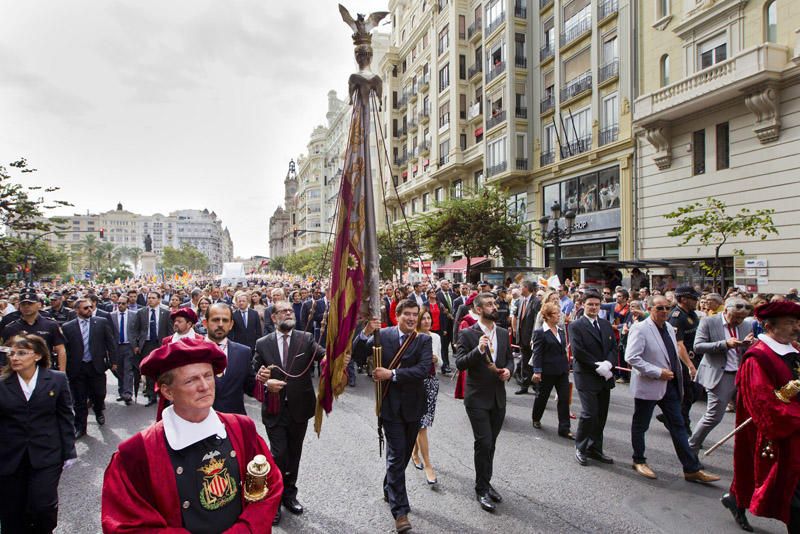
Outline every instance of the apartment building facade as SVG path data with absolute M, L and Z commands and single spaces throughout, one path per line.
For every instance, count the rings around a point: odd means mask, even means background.
M 675 223 L 663 216 L 678 207 L 712 197 L 725 202 L 732 214 L 742 209 L 772 208 L 779 235 L 763 241 L 756 236 L 729 240 L 721 249 L 729 284 L 735 283 L 755 292 L 784 292 L 796 285 L 800 271 L 800 227 L 796 224 L 797 206 L 800 199 L 800 47 L 800 3 L 792 0 L 719 0 L 715 2 L 688 0 L 660 0 L 643 3 L 636 20 L 641 44 L 638 59 L 640 95 L 634 103 L 637 151 L 636 178 L 636 250 L 641 259 L 695 260 L 713 258 L 713 248 L 693 245 L 680 246 L 679 238 L 667 235 Z M 698 283 L 704 280 L 696 266 L 682 270 L 671 269 L 662 274 L 677 279 L 693 276 Z

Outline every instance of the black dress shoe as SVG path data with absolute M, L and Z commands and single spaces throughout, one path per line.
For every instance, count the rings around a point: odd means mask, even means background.
M 124 402 L 126 406 L 128 406 L 132 405 L 134 401 L 131 399 L 125 399 Z
M 388 492 L 385 490 L 384 489 L 383 496 L 384 501 L 388 503 L 389 501 Z
M 75 431 L 75 439 L 79 439 L 87 434 L 85 429 L 80 429 Z
M 566 432 L 560 432 L 557 434 L 561 437 L 572 440 L 575 440 L 574 434 L 572 432 L 568 431 Z
M 490 499 L 496 503 L 500 503 L 504 501 L 502 497 L 494 488 L 490 486 L 488 493 Z
M 278 508 L 275 516 L 272 523 L 274 527 L 275 526 L 279 524 L 281 519 L 281 507 L 279 506 Z
M 482 509 L 489 512 L 493 512 L 497 509 L 495 505 L 490 498 L 488 492 L 483 494 L 477 494 L 476 497 Z
M 148 398 L 147 402 L 145 403 L 145 407 L 148 407 L 153 405 L 156 404 L 157 401 L 156 400 L 152 398 Z
M 106 420 L 104 414 L 102 413 L 98 413 L 100 414 L 96 414 L 95 419 L 96 417 L 96 422 L 101 426 L 105 424 Z
M 513 393 L 516 395 L 518 395 L 529 394 L 528 389 L 527 387 L 523 387 Z
M 532 421 L 532 424 L 533 428 L 537 429 L 541 429 L 542 427 L 540 421 Z
M 602 463 L 609 464 L 613 464 L 614 460 L 610 457 L 602 453 L 591 449 L 587 451 L 587 456 L 598 461 Z
M 120 396 L 116 398 L 116 401 L 119 402 L 123 401 L 125 399 L 121 396 Z
M 737 524 L 743 531 L 753 532 L 753 529 L 748 520 L 744 509 L 738 507 L 734 497 L 729 494 L 731 493 L 726 493 L 720 500 L 724 507 L 728 509 L 732 514 Z
M 580 451 L 576 449 L 575 453 L 575 457 L 578 463 L 582 466 L 586 466 L 588 465 L 588 461 L 586 455 Z
M 283 500 L 283 506 L 289 510 L 293 515 L 298 515 L 303 513 L 303 507 L 296 498 L 287 498 Z

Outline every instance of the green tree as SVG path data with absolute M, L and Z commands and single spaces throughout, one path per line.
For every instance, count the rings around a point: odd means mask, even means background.
M 47 212 L 58 207 L 72 206 L 67 201 L 47 199 L 51 193 L 58 191 L 59 187 L 23 186 L 18 182 L 22 175 L 38 171 L 29 167 L 26 159 L 22 158 L 16 161 L 9 163 L 8 167 L 0 165 L 0 265 L 12 266 L 26 262 L 26 257 L 30 256 L 41 265 L 48 265 L 49 249 L 40 247 L 41 241 L 37 236 L 52 231 L 65 222 L 63 218 L 44 218 Z
M 101 243 L 96 235 L 92 234 L 86 234 L 81 242 L 82 253 L 85 264 L 89 270 L 99 270 L 102 259 L 102 255 L 100 247 L 102 243 Z
M 698 202 L 687 205 L 665 215 L 667 219 L 676 220 L 676 224 L 667 235 L 682 238 L 681 245 L 687 244 L 693 241 L 700 245 L 714 247 L 714 263 L 703 262 L 702 267 L 715 280 L 715 286 L 719 287 L 721 292 L 725 291 L 723 266 L 720 260 L 720 252 L 723 246 L 731 240 L 743 236 L 765 240 L 771 234 L 778 234 L 772 218 L 775 209 L 759 209 L 754 212 L 747 208 L 741 208 L 737 214 L 728 214 L 726 202 L 710 197 L 704 203 Z M 734 255 L 744 255 L 743 250 L 733 249 Z
M 523 232 L 523 225 L 509 213 L 506 199 L 497 188 L 487 187 L 463 198 L 447 200 L 439 205 L 437 210 L 423 217 L 415 223 L 414 228 L 427 252 L 434 257 L 441 258 L 460 251 L 467 260 L 467 274 L 469 275 L 472 259 L 476 257 L 502 256 L 506 264 L 524 258 L 526 244 Z
M 297 253 L 286 256 L 285 260 L 284 271 L 291 273 L 306 276 L 311 275 L 322 276 L 326 276 L 330 273 L 332 258 L 332 247 L 326 252 L 326 248 L 323 244 Z
M 47 243 L 40 240 L 32 242 L 17 238 L 3 238 L 11 244 L 17 244 L 6 254 L 0 255 L 0 272 L 9 273 L 16 271 L 18 266 L 30 265 L 31 277 L 35 278 L 50 275 L 66 273 L 68 266 L 68 255 L 53 248 Z
M 285 271 L 286 267 L 286 260 L 287 256 L 278 256 L 278 257 L 270 259 L 269 270 L 276 272 L 281 272 Z
M 409 259 L 417 256 L 420 248 L 417 238 L 414 234 L 410 234 L 406 228 L 396 227 L 390 232 L 384 231 L 378 233 L 379 266 L 382 279 L 391 279 L 394 275 L 402 272 Z
M 185 272 L 204 271 L 208 269 L 209 261 L 207 257 L 199 250 L 195 247 L 187 243 L 183 243 L 180 248 L 176 248 L 168 246 L 164 247 L 162 254 L 161 266 L 166 274 L 180 273 Z
M 127 278 L 133 277 L 134 273 L 125 265 L 118 265 L 102 268 L 96 275 L 96 280 L 102 283 L 108 283 L 113 282 L 118 279 L 123 280 Z

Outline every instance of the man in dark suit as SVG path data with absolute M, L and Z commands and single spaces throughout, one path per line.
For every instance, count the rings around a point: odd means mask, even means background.
M 117 365 L 115 373 L 118 380 L 118 396 L 117 401 L 123 401 L 127 405 L 133 404 L 134 386 L 138 394 L 138 383 L 134 385 L 135 370 L 133 347 L 136 345 L 137 336 L 136 327 L 136 313 L 128 309 L 128 296 L 122 293 L 117 302 L 117 311 L 111 313 L 111 324 L 113 331 L 113 337 L 117 343 Z
M 264 335 L 266 335 L 275 332 L 275 326 L 272 319 L 274 309 L 273 306 L 278 302 L 286 300 L 286 296 L 284 290 L 281 288 L 274 288 L 271 292 L 272 303 L 268 306 L 266 308 L 264 312 Z
M 67 373 L 74 402 L 76 439 L 86 434 L 88 411 L 87 401 L 91 399 L 97 423 L 102 426 L 105 422 L 104 414 L 106 390 L 106 369 L 115 367 L 117 346 L 112 334 L 112 328 L 103 317 L 92 317 L 92 305 L 88 299 L 79 299 L 76 303 L 77 318 L 64 324 L 62 330 L 66 341 L 67 363 Z
M 256 342 L 262 335 L 261 322 L 257 311 L 249 307 L 249 296 L 245 291 L 240 291 L 235 296 L 236 308 L 233 314 L 233 328 L 230 334 L 230 340 L 242 345 L 247 346 L 252 352 L 255 348 Z
M 227 338 L 233 326 L 233 312 L 229 305 L 218 303 L 210 306 L 207 311 L 207 315 L 202 319 L 207 330 L 207 339 L 216 344 L 227 355 L 227 366 L 222 376 L 215 376 L 215 398 L 213 406 L 214 410 L 225 413 L 236 413 L 247 416 L 244 403 L 244 393 L 253 397 L 256 384 L 254 372 L 252 368 L 252 350 L 248 347 Z
M 602 297 L 596 290 L 587 290 L 584 295 L 584 316 L 569 324 L 569 336 L 573 357 L 574 382 L 580 398 L 582 407 L 575 436 L 576 442 L 576 459 L 580 465 L 588 465 L 587 457 L 595 459 L 603 463 L 612 464 L 613 460 L 603 453 L 603 433 L 607 417 L 611 390 L 615 384 L 611 370 L 617 359 L 618 348 L 610 321 L 598 318 Z
M 469 313 L 471 306 L 466 304 L 472 294 L 474 293 L 472 285 L 466 283 L 461 285 L 461 296 L 454 301 L 454 306 L 456 310 L 453 326 L 453 332 L 452 339 L 454 343 L 458 340 L 458 329 L 463 317 Z
M 134 348 L 136 368 L 138 369 L 141 360 L 161 344 L 161 339 L 172 335 L 174 331 L 168 308 L 160 304 L 161 296 L 158 291 L 152 290 L 147 294 L 147 305 L 139 309 L 136 313 L 137 344 Z M 154 389 L 154 381 L 147 377 L 145 395 L 148 399 L 146 407 L 156 403 L 156 397 Z M 134 378 L 136 385 L 140 376 L 138 372 Z
M 537 315 L 541 306 L 541 302 L 535 295 L 537 286 L 535 282 L 527 280 L 522 283 L 521 290 L 521 294 L 517 308 L 517 317 L 516 324 L 517 328 L 516 339 L 519 345 L 522 356 L 520 365 L 523 379 L 520 389 L 514 393 L 518 395 L 523 394 L 527 394 L 531 383 L 533 373 L 529 363 L 532 353 L 531 345 L 535 321 Z
M 481 317 L 476 324 L 460 331 L 457 345 L 456 366 L 461 371 L 468 371 L 464 399 L 464 404 L 474 433 L 474 462 L 476 474 L 475 490 L 477 499 L 483 509 L 490 512 L 496 509 L 495 503 L 502 502 L 502 498 L 491 485 L 496 441 L 504 420 L 506 408 L 505 382 L 510 378 L 513 367 L 513 359 L 507 330 L 496 326 L 497 312 L 495 297 L 492 293 L 484 292 L 476 297 L 475 308 Z
M 452 340 L 452 332 L 455 312 L 454 303 L 456 299 L 456 295 L 450 288 L 450 282 L 447 280 L 443 280 L 439 289 L 436 293 L 436 299 L 441 310 L 440 323 L 440 328 L 437 332 L 441 339 L 442 365 L 441 374 L 446 374 L 450 372 L 449 347 Z
M 397 305 L 396 312 L 398 326 L 378 331 L 382 348 L 382 366 L 373 369 L 373 379 L 382 382 L 385 393 L 382 402 L 380 416 L 386 440 L 386 459 L 387 469 L 383 487 L 385 500 L 390 504 L 397 532 L 405 532 L 412 529 L 407 516 L 410 510 L 406 489 L 405 471 L 411 456 L 420 426 L 421 419 L 427 407 L 427 401 L 424 382 L 430 371 L 432 363 L 432 338 L 425 334 L 416 334 L 415 330 L 420 309 L 416 301 L 412 298 L 402 300 Z M 372 357 L 374 339 L 373 332 L 380 328 L 380 318 L 373 318 L 353 341 L 353 357 L 362 364 Z M 398 362 L 393 362 L 401 349 L 403 350 Z
M 258 340 L 251 367 L 257 371 L 256 379 L 266 385 L 268 393 L 262 407 L 262 419 L 266 429 L 272 454 L 283 475 L 284 487 L 282 503 L 292 514 L 302 514 L 303 508 L 298 501 L 296 484 L 304 438 L 307 430 L 308 420 L 314 416 L 316 405 L 316 397 L 312 381 L 311 366 L 324 356 L 324 349 L 315 342 L 311 333 L 297 330 L 292 306 L 286 300 L 274 303 L 272 319 L 277 326 L 277 331 Z M 278 524 L 281 516 L 279 508 L 273 524 Z

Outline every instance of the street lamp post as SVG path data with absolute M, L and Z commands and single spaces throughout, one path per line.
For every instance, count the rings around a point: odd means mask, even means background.
M 545 250 L 545 258 L 546 256 L 546 242 L 551 241 L 554 249 L 553 272 L 560 277 L 559 267 L 560 251 L 561 241 L 571 237 L 573 229 L 573 225 L 576 215 L 575 211 L 569 210 L 564 214 L 565 224 L 563 228 L 558 226 L 562 216 L 560 203 L 556 200 L 551 207 L 552 216 L 546 215 L 540 218 L 539 222 L 541 226 L 542 241 L 542 245 Z M 552 220 L 553 227 L 549 229 L 549 224 Z

